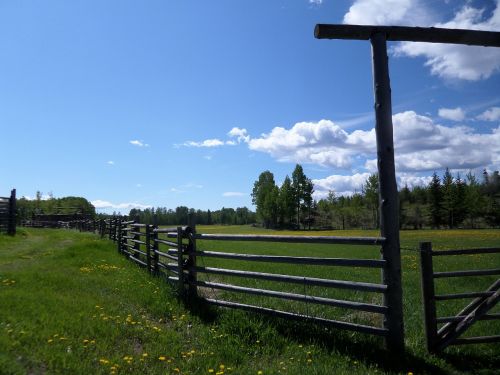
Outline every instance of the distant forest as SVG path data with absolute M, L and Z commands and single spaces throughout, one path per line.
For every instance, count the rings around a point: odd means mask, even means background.
M 254 185 L 252 197 L 257 210 L 257 218 L 262 225 L 268 228 L 339 229 L 351 229 L 358 228 L 375 229 L 379 226 L 378 207 L 378 177 L 375 173 L 367 179 L 360 192 L 356 192 L 351 196 L 337 196 L 334 191 L 330 191 L 327 198 L 317 201 L 313 199 L 314 187 L 310 179 L 305 175 L 301 166 L 297 165 L 293 171 L 291 179 L 287 176 L 280 188 L 275 184 L 273 174 L 269 171 L 262 172 Z M 480 182 L 471 172 L 463 178 L 459 173 L 454 177 L 447 168 L 441 179 L 435 172 L 428 186 L 404 187 L 399 191 L 400 211 L 400 225 L 402 229 L 443 228 L 475 228 L 500 226 L 500 179 L 499 172 L 495 171 L 491 175 L 485 170 Z
M 208 225 L 236 225 L 259 224 L 267 228 L 284 229 L 378 229 L 378 177 L 375 173 L 369 177 L 359 191 L 350 196 L 338 196 L 331 190 L 327 197 L 318 201 L 313 199 L 314 187 L 312 180 L 305 175 L 301 166 L 297 164 L 290 179 L 288 175 L 280 186 L 276 185 L 273 174 L 269 171 L 262 172 L 254 184 L 251 196 L 257 212 L 244 207 L 215 210 L 198 210 L 182 206 L 172 209 L 162 207 L 131 210 L 128 217 L 143 223 L 156 223 L 160 225 L 179 225 L 187 224 L 189 215 L 194 215 L 197 224 Z M 442 178 L 434 172 L 431 182 L 426 186 L 404 187 L 399 191 L 400 211 L 400 225 L 402 229 L 445 228 L 473 228 L 500 227 L 500 175 L 498 170 L 490 174 L 485 170 L 479 180 L 472 172 L 463 177 L 459 174 L 454 176 L 447 168 Z M 41 199 L 42 194 L 38 192 L 34 200 L 22 198 L 17 200 L 18 221 L 30 220 L 37 214 L 69 214 L 77 212 L 87 217 L 94 218 L 113 216 L 104 214 L 96 214 L 95 209 L 89 201 L 81 197 L 72 197 Z

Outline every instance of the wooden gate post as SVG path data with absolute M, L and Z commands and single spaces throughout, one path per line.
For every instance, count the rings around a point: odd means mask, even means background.
M 420 254 L 421 277 L 422 297 L 422 302 L 424 310 L 424 319 L 427 348 L 429 352 L 434 352 L 437 344 L 437 319 L 435 301 L 435 293 L 433 271 L 432 246 L 431 242 L 422 242 L 419 244 Z
M 16 233 L 16 189 L 11 190 L 11 195 L 9 201 L 8 225 L 7 234 L 14 236 Z
M 402 291 L 400 245 L 399 237 L 398 198 L 398 193 L 395 173 L 391 94 L 387 50 L 386 35 L 379 31 L 370 37 L 372 49 L 375 108 L 376 122 L 375 126 L 377 147 L 377 159 L 379 182 L 379 203 L 381 236 L 385 238 L 382 248 L 382 257 L 387 262 L 382 275 L 383 283 L 387 285 L 387 291 L 384 295 L 384 304 L 388 309 L 384 321 L 384 325 L 389 331 L 386 340 L 386 345 L 391 351 L 404 352 L 404 337 Z

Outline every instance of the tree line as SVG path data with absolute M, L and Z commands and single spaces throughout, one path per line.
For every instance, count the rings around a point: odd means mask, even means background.
M 377 173 L 370 175 L 358 191 L 349 196 L 339 196 L 333 190 L 329 192 L 327 197 L 319 200 L 313 199 L 314 186 L 311 180 L 305 175 L 301 166 L 296 164 L 291 179 L 287 176 L 281 186 L 276 185 L 273 174 L 269 171 L 262 172 L 254 185 L 251 201 L 255 204 L 258 221 L 266 228 L 343 229 L 376 229 L 379 225 L 379 186 Z M 464 178 L 459 174 L 453 176 L 448 167 L 441 178 L 434 172 L 430 183 L 426 186 L 404 187 L 399 190 L 399 217 L 401 229 L 444 228 L 475 228 L 500 226 L 500 178 L 498 170 L 490 174 L 485 170 L 480 181 L 471 171 Z
M 220 225 L 243 225 L 256 223 L 256 214 L 246 207 L 239 207 L 235 209 L 231 208 L 223 208 L 219 210 L 198 210 L 184 206 L 179 206 L 174 209 L 170 209 L 163 207 L 140 209 L 131 209 L 128 217 L 141 223 L 151 224 L 155 223 L 159 225 L 183 225 L 188 224 L 190 215 L 194 215 L 196 224 L 205 225 L 219 224 Z

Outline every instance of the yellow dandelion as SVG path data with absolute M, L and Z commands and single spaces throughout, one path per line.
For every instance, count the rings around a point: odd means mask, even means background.
M 259 370 L 257 373 L 257 375 L 263 375 L 263 371 Z
M 52 343 L 53 341 L 53 339 L 49 339 L 48 338 L 47 343 Z
M 144 357 L 148 357 L 148 353 L 143 353 L 142 356 Z
M 225 365 L 224 364 L 220 364 L 219 368 L 221 368 L 219 369 L 223 371 L 225 369 Z
M 157 358 L 161 361 L 165 361 L 166 359 L 166 357 L 164 356 L 160 356 Z
M 209 369 L 208 370 L 209 373 L 214 373 L 214 369 L 211 368 Z
M 99 361 L 100 363 L 104 365 L 109 363 L 109 360 L 105 359 L 106 358 L 101 358 Z
M 174 371 L 179 372 L 180 372 L 180 369 L 178 368 L 174 368 Z

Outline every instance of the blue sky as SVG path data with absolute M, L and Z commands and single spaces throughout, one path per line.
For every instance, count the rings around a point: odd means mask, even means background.
M 455 27 L 500 31 L 500 7 L 497 1 L 383 0 L 149 1 L 108 1 L 0 1 L 0 194 L 5 195 L 15 186 L 19 196 L 33 197 L 38 190 L 58 197 L 72 195 L 87 197 L 101 212 L 126 211 L 133 207 L 184 205 L 204 209 L 250 205 L 252 185 L 262 171 L 271 170 L 279 184 L 298 162 L 315 182 L 316 198 L 321 198 L 331 189 L 340 195 L 355 192 L 374 170 L 375 146 L 370 46 L 368 42 L 316 40 L 313 35 L 315 23 L 341 23 Z M 427 183 L 428 176 L 449 167 L 455 172 L 500 170 L 500 49 L 416 43 L 389 43 L 398 183 L 411 185 Z

